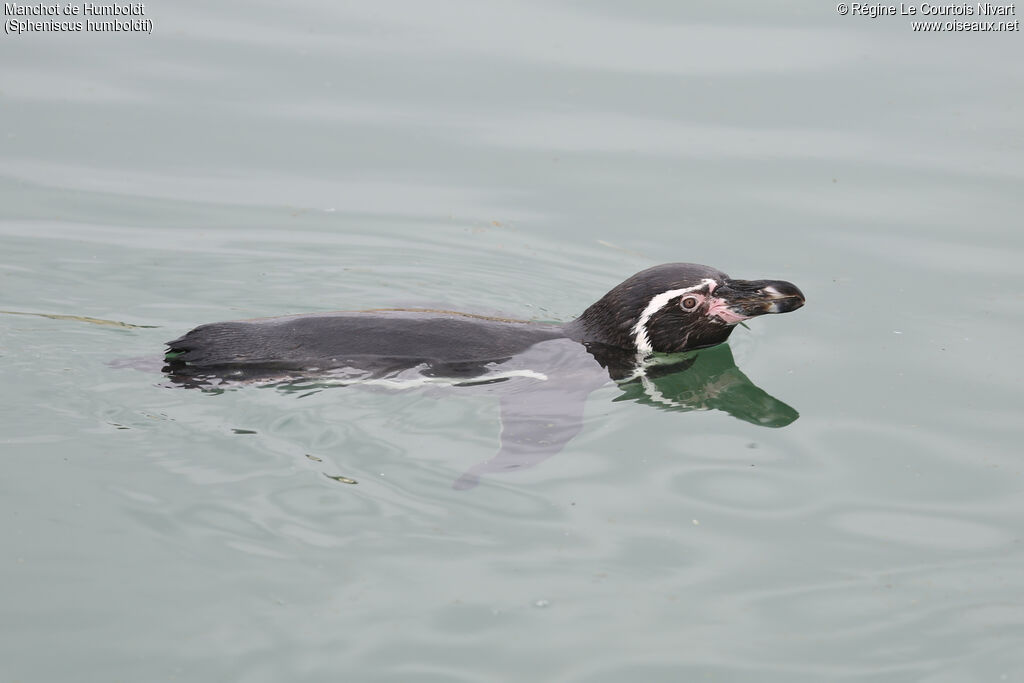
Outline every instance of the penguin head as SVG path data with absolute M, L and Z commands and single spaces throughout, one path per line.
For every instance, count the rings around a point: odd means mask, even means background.
M 801 291 L 790 282 L 775 280 L 734 280 L 719 270 L 698 264 L 672 263 L 653 267 L 635 274 L 614 288 L 585 311 L 572 325 L 583 343 L 598 343 L 643 353 L 674 353 L 716 345 L 725 341 L 738 322 L 763 314 L 789 312 L 803 306 L 805 299 Z

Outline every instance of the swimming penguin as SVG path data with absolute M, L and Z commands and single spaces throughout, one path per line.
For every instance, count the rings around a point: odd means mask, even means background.
M 450 311 L 418 309 L 372 309 L 221 322 L 202 325 L 167 343 L 164 372 L 175 383 L 206 388 L 237 380 L 332 377 L 341 382 L 378 383 L 397 387 L 442 381 L 461 387 L 480 387 L 489 391 L 502 382 L 502 447 L 497 455 L 468 473 L 456 484 L 459 489 L 474 485 L 481 473 L 527 466 L 558 452 L 580 429 L 586 395 L 613 379 L 621 383 L 640 381 L 658 391 L 650 369 L 659 364 L 655 354 L 674 354 L 722 344 L 740 322 L 759 315 L 794 311 L 805 303 L 804 295 L 793 283 L 776 280 L 735 280 L 715 268 L 691 263 L 670 263 L 646 269 L 625 280 L 587 308 L 579 318 L 564 324 L 529 322 Z

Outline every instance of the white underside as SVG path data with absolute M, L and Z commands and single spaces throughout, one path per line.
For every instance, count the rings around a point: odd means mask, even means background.
M 550 377 L 537 371 L 525 369 L 491 372 L 469 377 L 428 376 L 421 374 L 423 366 L 406 370 L 393 377 L 368 377 L 365 372 L 348 368 L 341 368 L 329 371 L 323 371 L 315 367 L 308 368 L 302 372 L 283 374 L 277 377 L 249 380 L 245 384 L 264 385 L 273 385 L 309 379 L 322 386 L 348 386 L 352 385 L 381 387 L 398 391 L 431 386 L 437 387 L 454 386 L 499 381 L 520 378 L 546 382 Z

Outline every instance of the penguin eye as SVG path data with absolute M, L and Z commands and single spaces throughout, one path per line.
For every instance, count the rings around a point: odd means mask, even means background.
M 697 298 L 693 296 L 686 296 L 681 301 L 681 307 L 687 311 L 691 311 L 696 308 L 699 302 Z

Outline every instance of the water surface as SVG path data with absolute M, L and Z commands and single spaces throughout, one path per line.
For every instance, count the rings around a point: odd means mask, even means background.
M 1020 287 L 1024 89 L 1020 34 L 915 34 L 901 17 L 839 17 L 832 6 L 796 3 L 770 5 L 403 2 L 353 6 L 313 1 L 290 5 L 146 3 L 154 35 L 7 35 L 0 44 L 0 310 L 121 321 L 136 328 L 30 315 L 0 315 L 2 619 L 3 680 L 462 681 L 778 680 L 976 681 L 1024 678 L 1020 351 L 1024 304 Z M 630 273 L 663 261 L 702 261 L 737 277 L 793 280 L 809 297 L 797 313 L 754 320 L 729 343 L 739 371 L 800 417 L 773 429 L 715 410 L 668 412 L 610 385 L 588 397 L 582 434 L 541 465 L 489 478 L 468 492 L 451 488 L 458 476 L 498 448 L 498 401 L 475 395 L 333 389 L 306 393 L 254 386 L 217 394 L 166 388 L 159 373 L 110 366 L 112 360 L 159 356 L 164 342 L 205 321 L 364 307 L 425 304 L 546 321 L 567 321 Z

